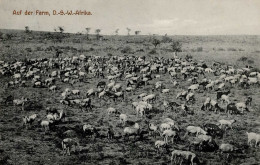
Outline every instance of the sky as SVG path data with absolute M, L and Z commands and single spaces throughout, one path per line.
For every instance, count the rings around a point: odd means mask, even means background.
M 64 27 L 65 31 L 74 33 L 81 32 L 86 33 L 85 27 L 91 27 L 90 33 L 95 33 L 95 29 L 101 29 L 101 34 L 111 35 L 115 34 L 115 30 L 119 28 L 119 34 L 123 35 L 127 34 L 127 27 L 131 29 L 131 34 L 134 34 L 134 31 L 140 31 L 142 35 L 153 34 L 163 35 L 167 33 L 169 35 L 256 35 L 260 35 L 260 0 L 0 0 L 0 29 L 23 29 L 26 25 L 32 30 L 43 31 L 52 31 L 59 26 Z M 90 11 L 93 15 L 72 15 L 74 16 L 65 15 L 61 16 L 53 15 L 53 10 L 59 11 L 61 10 L 66 11 L 71 9 L 74 13 L 77 10 L 83 10 Z M 43 15 L 36 15 L 36 10 L 49 12 L 51 16 Z M 32 15 L 23 15 L 26 10 L 35 12 Z M 22 10 L 22 15 L 13 15 L 14 10 L 18 11 Z

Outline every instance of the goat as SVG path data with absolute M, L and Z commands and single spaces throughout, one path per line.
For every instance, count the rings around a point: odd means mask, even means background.
M 155 136 L 156 134 L 157 132 L 158 134 L 158 126 L 154 125 L 153 123 L 149 123 L 149 128 L 148 126 L 149 130 L 149 134 Z
M 128 137 L 131 135 L 135 135 L 135 136 L 139 134 L 140 127 L 138 123 L 134 123 L 136 124 L 132 127 L 125 127 L 123 131 L 124 133 L 124 137 L 125 139 L 127 135 Z
M 120 123 L 124 125 L 125 125 L 125 124 L 127 120 L 127 115 L 125 114 L 120 114 L 119 119 L 120 119 Z
M 260 140 L 260 134 L 255 133 L 253 132 L 249 132 L 251 133 L 246 132 L 248 136 L 248 145 L 252 146 L 251 145 L 252 140 L 255 140 L 255 147 L 257 147 L 257 145 Z
M 220 123 L 220 127 L 221 129 L 223 125 L 225 125 L 231 128 L 232 130 L 233 128 L 232 129 L 232 124 L 236 122 L 236 120 L 235 119 L 231 120 L 227 120 L 223 119 L 218 121 Z M 227 128 L 226 127 L 226 129 L 227 129 Z
M 188 134 L 189 133 L 196 133 L 196 137 L 197 137 L 199 133 L 206 135 L 208 133 L 202 129 L 202 128 L 194 126 L 189 126 L 186 128 Z
M 179 157 L 187 160 L 190 161 L 191 165 L 193 165 L 194 161 L 195 157 L 196 159 L 196 154 L 193 153 L 189 151 L 174 150 L 173 152 L 172 150 L 171 161 L 172 164 L 174 158 L 174 163 L 176 163 L 176 158 Z M 182 160 L 183 161 L 182 159 L 180 164 L 182 164 Z
M 77 145 L 78 147 L 79 145 L 79 143 L 73 139 L 69 138 L 66 138 L 62 140 L 62 143 L 63 155 L 67 154 L 70 155 L 70 151 L 73 145 L 74 147 L 75 145 L 75 150 Z
M 45 133 L 48 129 L 49 131 L 49 127 L 52 122 L 53 124 L 53 121 L 43 120 L 42 120 L 40 124 L 44 129 Z
M 169 130 L 165 130 L 162 134 L 163 138 L 164 136 L 164 141 L 165 141 L 167 145 L 168 143 L 168 138 L 171 137 L 172 144 L 174 140 L 174 139 L 177 134 L 176 131 Z
M 162 147 L 165 147 L 166 146 L 166 142 L 165 141 L 157 140 L 155 143 L 155 147 L 157 150 L 158 153 L 160 151 L 158 150 Z

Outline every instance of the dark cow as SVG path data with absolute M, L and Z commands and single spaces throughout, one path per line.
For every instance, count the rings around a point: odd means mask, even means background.
M 208 134 L 209 135 L 213 137 L 219 136 L 217 137 L 223 137 L 224 133 L 222 129 L 220 129 L 217 125 L 213 124 L 211 124 L 207 123 L 209 124 L 204 124 L 203 127 L 204 129 Z
M 241 114 L 241 111 L 236 107 L 235 103 L 231 103 L 227 105 L 227 110 L 225 111 L 229 114 Z M 244 109 L 247 111 L 248 111 L 248 108 Z

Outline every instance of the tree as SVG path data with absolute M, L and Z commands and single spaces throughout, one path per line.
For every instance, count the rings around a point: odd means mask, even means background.
M 118 35 L 119 29 L 116 29 L 115 32 L 116 35 Z
M 177 52 L 181 52 L 182 50 L 181 51 L 182 44 L 178 41 L 173 41 L 171 45 L 173 51 L 177 53 Z
M 135 35 L 141 34 L 140 33 L 141 31 L 135 31 Z
M 29 33 L 30 32 L 29 27 L 30 26 L 25 26 L 25 33 Z
M 64 32 L 64 28 L 60 26 L 58 28 L 61 34 L 62 33 Z
M 128 32 L 128 37 L 130 34 L 131 29 L 130 28 L 126 28 Z
M 155 38 L 154 38 L 152 42 L 152 43 L 155 47 L 156 48 L 161 42 L 161 41 Z
M 101 29 L 96 29 L 95 31 L 97 39 L 98 40 L 99 40 L 99 36 L 100 38 L 99 34 L 101 31 Z
M 85 28 L 87 32 L 86 31 L 87 37 L 88 40 L 89 38 L 89 33 L 91 29 L 92 28 L 87 27 L 89 28 Z

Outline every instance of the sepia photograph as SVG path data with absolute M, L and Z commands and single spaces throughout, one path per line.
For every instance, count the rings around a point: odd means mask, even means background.
M 150 165 L 260 165 L 260 0 L 255 0 L 0 0 L 0 165 Z

